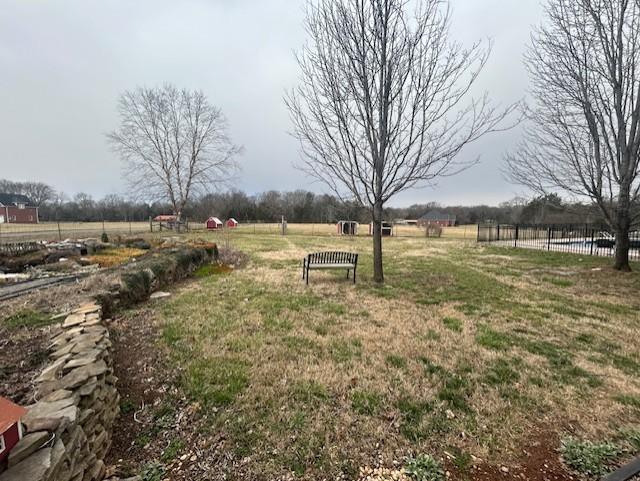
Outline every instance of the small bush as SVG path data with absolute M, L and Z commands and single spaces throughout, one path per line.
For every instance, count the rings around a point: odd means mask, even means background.
M 152 462 L 145 465 L 142 469 L 141 473 L 141 477 L 142 481 L 161 481 L 164 479 L 166 471 L 165 467 L 161 464 L 157 462 Z
M 413 479 L 417 481 L 442 481 L 446 478 L 444 472 L 439 462 L 430 455 L 419 455 L 414 458 L 409 458 L 405 465 L 405 473 Z
M 106 232 L 103 232 L 101 236 L 101 240 L 103 243 L 107 243 L 109 242 L 109 238 Z
M 584 441 L 573 438 L 568 438 L 562 441 L 560 452 L 564 463 L 572 469 L 581 474 L 589 476 L 602 476 L 610 471 L 609 466 L 622 454 L 623 450 L 615 444 L 608 442 L 595 443 L 588 441 Z

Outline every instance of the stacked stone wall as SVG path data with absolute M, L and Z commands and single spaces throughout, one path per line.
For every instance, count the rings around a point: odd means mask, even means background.
M 86 304 L 77 309 L 66 318 L 56 336 L 52 339 L 48 365 L 36 380 L 36 403 L 27 407 L 28 411 L 23 418 L 24 436 L 9 454 L 7 467 L 0 475 L 0 481 L 98 481 L 104 478 L 106 470 L 104 459 L 111 445 L 113 423 L 119 411 L 119 396 L 116 386 L 116 378 L 113 373 L 111 341 L 102 317 L 101 307 L 97 304 Z

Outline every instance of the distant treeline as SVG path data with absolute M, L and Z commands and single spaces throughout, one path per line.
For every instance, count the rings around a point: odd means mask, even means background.
M 293 223 L 333 223 L 339 220 L 355 220 L 366 224 L 372 218 L 369 211 L 353 202 L 345 202 L 332 195 L 314 193 L 302 190 L 290 192 L 269 191 L 253 196 L 240 191 L 233 191 L 206 195 L 192 201 L 183 214 L 190 221 L 202 222 L 212 215 L 224 219 L 233 217 L 242 222 L 279 222 L 283 215 L 287 221 Z M 496 206 L 481 205 L 471 206 L 442 206 L 434 202 L 415 204 L 405 208 L 387 208 L 385 213 L 388 220 L 418 219 L 428 212 L 435 210 L 455 216 L 458 224 L 473 224 L 483 222 L 514 223 L 595 223 L 603 221 L 594 207 L 576 203 L 565 203 L 556 194 L 529 200 L 517 198 Z M 98 201 L 84 193 L 79 193 L 70 198 L 45 184 L 37 182 L 14 182 L 0 179 L 0 193 L 25 194 L 40 207 L 40 221 L 144 221 L 161 214 L 172 214 L 169 203 L 147 203 L 132 201 L 118 195 L 108 195 Z

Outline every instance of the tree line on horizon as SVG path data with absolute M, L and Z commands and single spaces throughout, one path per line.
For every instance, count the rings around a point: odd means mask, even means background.
M 235 218 L 241 222 L 280 222 L 283 216 L 290 223 L 334 223 L 340 220 L 353 220 L 363 223 L 371 222 L 370 210 L 354 202 L 344 201 L 332 195 L 300 190 L 282 192 L 273 190 L 251 195 L 239 190 L 201 195 L 192 201 L 184 213 L 186 219 L 195 222 L 202 222 L 212 215 L 222 219 Z M 416 203 L 405 207 L 387 207 L 384 212 L 385 219 L 391 221 L 403 219 L 416 220 L 433 210 L 456 216 L 457 224 L 461 225 L 491 222 L 506 224 L 566 224 L 603 223 L 603 219 L 595 207 L 585 204 L 565 201 L 555 194 L 528 199 L 517 198 L 495 205 L 442 205 L 437 202 Z M 128 199 L 120 195 L 110 194 L 96 200 L 89 194 L 80 192 L 70 197 L 43 182 L 16 182 L 0 178 L 0 192 L 26 195 L 39 209 L 40 221 L 92 222 L 107 221 L 113 222 L 122 221 L 140 222 L 159 215 L 172 213 L 172 205 L 167 202 L 146 203 Z

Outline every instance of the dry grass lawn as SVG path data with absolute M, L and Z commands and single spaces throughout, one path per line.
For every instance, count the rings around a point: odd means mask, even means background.
M 244 460 L 257 479 L 272 479 L 290 472 L 312 480 L 356 473 L 359 467 L 380 464 L 391 466 L 409 455 L 454 453 L 462 472 L 474 457 L 495 465 L 515 465 L 523 460 L 522 448 L 534 432 L 551 431 L 560 439 L 569 435 L 592 440 L 621 440 L 640 419 L 640 357 L 636 346 L 640 323 L 640 275 L 615 273 L 607 267 L 609 260 L 553 253 L 487 247 L 455 239 L 396 238 L 384 240 L 386 284 L 380 288 L 371 283 L 371 239 L 265 235 L 259 236 L 240 230 L 221 240 L 251 255 L 246 269 L 201 278 L 160 307 L 164 340 L 183 373 L 183 387 L 209 419 L 212 430 L 225 432 L 228 454 Z M 323 250 L 347 250 L 361 253 L 356 286 L 346 281 L 344 272 L 312 272 L 309 287 L 302 282 L 300 264 L 304 253 Z

